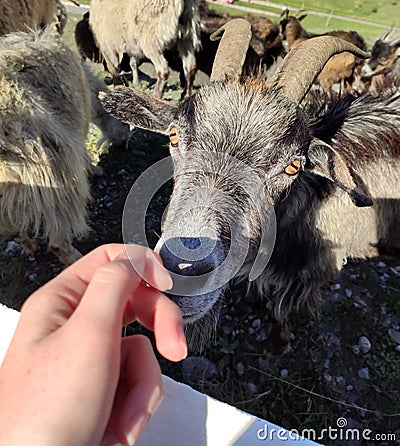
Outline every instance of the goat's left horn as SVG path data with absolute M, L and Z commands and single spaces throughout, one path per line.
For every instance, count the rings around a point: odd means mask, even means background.
M 393 30 L 393 26 L 386 32 L 385 33 L 382 37 L 381 36 L 379 40 L 383 41 L 382 42 L 386 41 Z
M 313 83 L 328 61 L 333 55 L 345 52 L 349 52 L 358 57 L 363 58 L 369 57 L 369 53 L 363 51 L 356 46 L 348 42 L 338 38 L 330 36 L 321 36 L 309 39 L 291 49 L 284 59 L 281 65 L 267 83 L 268 89 L 278 89 L 289 99 L 296 103 L 300 103 L 311 87 Z
M 250 23 L 243 19 L 237 18 L 226 23 L 209 37 L 214 41 L 219 39 L 222 32 L 223 33 L 214 61 L 210 81 L 212 82 L 225 80 L 227 78 L 237 79 L 241 76 L 242 70 L 246 55 L 252 35 Z

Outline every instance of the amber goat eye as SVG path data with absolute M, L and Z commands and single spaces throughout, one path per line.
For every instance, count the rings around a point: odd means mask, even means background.
M 285 171 L 286 174 L 290 175 L 294 175 L 298 173 L 301 167 L 301 163 L 300 160 L 296 160 L 298 159 L 294 160 L 290 163 L 290 164 L 286 166 Z
M 177 129 L 174 127 L 173 126 L 170 130 L 169 135 L 170 142 L 173 147 L 177 147 L 179 142 L 179 138 Z

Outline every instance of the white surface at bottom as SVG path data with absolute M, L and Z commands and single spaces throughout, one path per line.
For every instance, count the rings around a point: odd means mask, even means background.
M 194 390 L 188 386 L 174 381 L 163 375 L 164 400 L 137 442 L 136 446 L 259 446 L 265 445 L 274 446 L 317 446 L 317 443 L 298 437 L 294 438 L 292 434 L 278 426 L 250 415 L 235 408 Z M 0 365 L 18 322 L 19 313 L 0 304 Z

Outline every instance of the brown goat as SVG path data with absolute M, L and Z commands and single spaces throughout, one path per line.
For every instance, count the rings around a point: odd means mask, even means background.
M 282 34 L 288 45 L 288 51 L 305 40 L 318 36 L 325 35 L 340 38 L 352 44 L 365 51 L 368 49 L 365 41 L 356 31 L 332 31 L 322 34 L 315 34 L 307 31 L 302 27 L 301 22 L 306 16 L 305 14 L 298 17 L 290 16 L 288 10 L 285 10 L 285 16 L 280 22 Z M 329 62 L 325 66 L 315 81 L 325 89 L 330 90 L 335 83 L 342 82 L 350 86 L 353 81 L 355 76 L 360 72 L 362 64 L 362 60 L 354 55 L 346 52 L 333 56 Z
M 240 16 L 251 24 L 252 36 L 244 65 L 244 74 L 252 74 L 261 70 L 265 70 L 272 66 L 279 57 L 284 57 L 286 53 L 282 43 L 282 36 L 279 29 L 279 26 L 266 17 L 257 16 L 250 14 Z M 200 4 L 201 36 L 202 48 L 196 57 L 197 65 L 199 69 L 209 75 L 211 74 L 213 62 L 218 46 L 218 42 L 210 41 L 210 35 L 217 31 L 221 26 L 234 17 L 226 13 L 220 13 L 208 7 L 206 1 L 202 0 Z
M 400 65 L 398 61 L 400 57 L 400 36 L 387 40 L 389 32 L 387 34 L 375 42 L 371 50 L 371 57 L 365 61 L 361 71 L 361 78 L 364 80 L 372 80 L 375 78 L 385 76 L 389 74 L 395 77 L 400 77 Z

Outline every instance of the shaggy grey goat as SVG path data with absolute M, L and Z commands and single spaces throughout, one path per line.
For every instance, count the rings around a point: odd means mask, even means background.
M 250 37 L 248 22 L 236 18 L 226 25 L 214 64 L 211 83 L 178 106 L 122 86 L 102 99 L 106 110 L 125 122 L 169 135 L 174 172 L 174 188 L 162 227 L 162 235 L 156 247 L 167 269 L 173 273 L 174 286 L 170 296 L 180 306 L 186 323 L 193 323 L 194 342 L 199 346 L 216 322 L 226 283 L 232 277 L 247 278 L 254 282 L 260 294 L 269 300 L 269 306 L 277 321 L 284 324 L 291 310 L 304 307 L 316 314 L 320 298 L 320 286 L 334 277 L 348 257 L 363 258 L 377 255 L 380 244 L 400 247 L 400 93 L 398 88 L 390 88 L 375 95 L 345 96 L 336 103 L 328 104 L 317 113 L 318 107 L 303 106 L 304 97 L 327 61 L 335 54 L 348 50 L 359 57 L 367 57 L 366 53 L 349 43 L 333 37 L 317 37 L 306 41 L 291 50 L 271 79 L 265 82 L 261 79 L 241 78 L 240 73 Z
M 90 25 L 97 43 L 114 78 L 114 83 L 118 82 L 118 69 L 123 53 L 129 55 L 134 85 L 139 87 L 138 62 L 145 57 L 153 63 L 157 74 L 157 80 L 155 88 L 155 95 L 161 99 L 168 78 L 169 72 L 168 64 L 164 54 L 166 50 L 176 47 L 182 62 L 186 83 L 184 95 L 190 96 L 196 68 L 195 51 L 200 48 L 200 24 L 198 0 L 109 0 L 91 0 Z
M 97 96 L 99 87 L 96 79 L 90 75 L 89 83 L 78 56 L 64 44 L 52 28 L 42 32 L 12 33 L 0 38 L 0 230 L 2 236 L 17 239 L 31 253 L 39 247 L 33 239 L 41 237 L 47 240 L 49 249 L 57 255 L 62 263 L 70 264 L 81 255 L 71 244 L 74 238 L 85 234 L 88 230 L 86 223 L 86 206 L 89 196 L 88 172 L 90 168 L 90 159 L 84 144 L 90 119 L 117 121 L 99 110 L 100 103 L 91 103 L 90 83 L 94 89 L 93 96 Z

